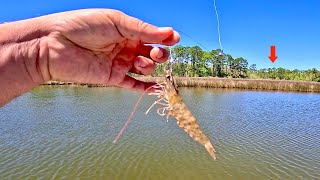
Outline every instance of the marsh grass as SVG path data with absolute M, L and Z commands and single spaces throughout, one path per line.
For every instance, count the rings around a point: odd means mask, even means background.
M 230 78 L 221 78 L 199 77 L 176 77 L 176 82 L 179 87 L 195 87 L 218 88 L 223 88 L 234 89 L 232 88 L 241 89 L 262 90 L 285 91 L 311 92 L 320 92 L 320 82 L 291 81 L 285 80 L 278 80 L 256 79 L 252 79 Z M 80 84 L 61 82 L 54 81 L 50 81 L 44 85 L 78 85 L 92 87 L 107 87 L 103 85 L 91 84 Z M 144 81 L 148 81 L 161 82 L 165 81 L 163 77 L 135 77 L 138 79 Z

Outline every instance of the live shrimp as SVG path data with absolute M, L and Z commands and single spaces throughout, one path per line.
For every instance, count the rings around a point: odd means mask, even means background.
M 155 85 L 155 89 L 156 88 L 160 89 L 148 95 L 155 95 L 159 98 L 149 108 L 146 113 L 147 114 L 154 105 L 158 104 L 164 106 L 158 109 L 157 108 L 157 113 L 162 116 L 167 115 L 167 122 L 170 115 L 177 120 L 177 125 L 181 128 L 183 128 L 186 133 L 195 140 L 204 146 L 208 152 L 214 160 L 216 159 L 215 150 L 212 144 L 207 136 L 203 132 L 200 128 L 198 124 L 196 119 L 188 108 L 183 101 L 183 100 L 179 94 L 175 81 L 170 71 L 167 71 L 165 83 Z
M 132 119 L 135 111 L 137 107 L 145 92 L 152 88 L 157 89 L 147 95 L 154 95 L 158 97 L 158 98 L 150 107 L 145 114 L 146 114 L 156 105 L 162 105 L 162 107 L 157 109 L 157 113 L 161 116 L 166 116 L 168 122 L 169 115 L 173 117 L 177 120 L 177 125 L 181 128 L 183 128 L 186 133 L 195 140 L 204 146 L 208 152 L 214 160 L 216 159 L 215 150 L 212 144 L 207 136 L 203 132 L 200 128 L 195 117 L 193 116 L 191 112 L 185 104 L 180 96 L 174 79 L 171 73 L 171 71 L 167 71 L 166 74 L 165 82 L 160 84 L 160 83 L 157 84 L 148 88 L 140 97 L 124 126 L 118 134 L 113 143 L 117 141 Z

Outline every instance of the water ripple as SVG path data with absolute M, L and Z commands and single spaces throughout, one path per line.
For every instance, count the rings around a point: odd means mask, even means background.
M 174 179 L 318 179 L 320 175 L 320 113 L 318 109 L 320 102 L 320 94 L 288 93 L 216 90 L 197 88 L 191 89 L 181 88 L 181 93 L 186 103 L 197 118 L 203 130 L 213 142 L 217 152 L 218 161 L 212 161 L 205 148 L 189 137 L 182 129 L 178 128 L 174 119 L 170 118 L 168 123 L 153 111 L 147 115 L 143 114 L 155 99 L 145 98 L 139 107 L 132 122 L 117 143 L 113 144 L 113 139 L 121 128 L 128 117 L 139 94 L 113 88 L 62 88 L 42 87 L 20 97 L 0 110 L 0 154 L 0 179 Z

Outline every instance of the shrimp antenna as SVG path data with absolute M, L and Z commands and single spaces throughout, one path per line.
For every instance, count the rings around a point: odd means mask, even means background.
M 117 141 L 123 133 L 130 123 L 131 122 L 135 112 L 142 98 L 146 92 L 152 88 L 154 87 L 152 86 L 151 86 L 147 88 L 140 96 L 133 109 L 125 124 L 120 131 L 116 137 L 113 141 L 113 143 L 116 143 Z

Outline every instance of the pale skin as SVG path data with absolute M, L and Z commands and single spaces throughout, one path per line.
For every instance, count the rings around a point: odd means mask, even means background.
M 176 44 L 180 38 L 179 34 L 170 27 L 159 28 L 127 15 L 119 11 L 108 9 L 88 9 L 59 13 L 26 20 L 8 23 L 0 25 L 0 105 L 1 107 L 16 97 L 47 81 L 53 80 L 110 85 L 137 91 L 144 91 L 155 83 L 148 83 L 137 80 L 127 74 L 130 72 L 145 75 L 151 74 L 155 67 L 156 63 L 161 63 L 166 61 L 168 57 L 168 52 L 161 48 L 152 46 L 147 44 L 158 44 L 170 46 Z

